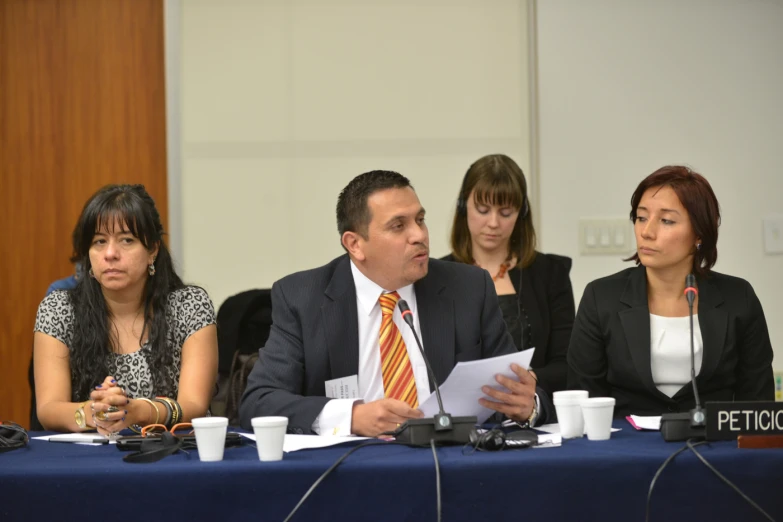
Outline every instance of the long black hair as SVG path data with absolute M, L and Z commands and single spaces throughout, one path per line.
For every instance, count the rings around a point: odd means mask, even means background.
M 164 233 L 159 214 L 153 200 L 142 185 L 107 185 L 94 194 L 86 203 L 73 233 L 73 259 L 81 265 L 84 275 L 70 294 L 74 315 L 74 333 L 70 355 L 73 397 L 77 400 L 86 400 L 94 387 L 103 382 L 109 371 L 108 362 L 110 354 L 117 353 L 116 336 L 112 336 L 110 315 L 100 284 L 90 276 L 91 268 L 89 253 L 95 233 L 106 228 L 111 233 L 117 224 L 122 224 L 149 252 L 158 246 L 158 252 L 154 262 L 155 274 L 147 277 L 143 293 L 144 322 L 139 345 L 146 336 L 151 346 L 144 354 L 152 375 L 152 387 L 157 395 L 172 395 L 175 387 L 167 371 L 173 363 L 173 353 L 167 348 L 168 324 L 166 313 L 169 293 L 185 286 L 175 271 L 171 257 L 163 239 Z

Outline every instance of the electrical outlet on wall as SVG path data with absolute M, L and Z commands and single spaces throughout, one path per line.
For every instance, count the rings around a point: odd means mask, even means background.
M 631 255 L 636 248 L 632 225 L 628 218 L 580 218 L 578 230 L 579 237 L 580 253 L 584 255 Z
M 765 253 L 770 254 L 783 254 L 783 216 L 771 216 L 763 219 L 764 249 Z

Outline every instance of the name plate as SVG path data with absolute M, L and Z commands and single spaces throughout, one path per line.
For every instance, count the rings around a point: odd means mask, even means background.
M 783 435 L 783 402 L 743 401 L 736 402 L 709 402 L 705 403 L 706 417 L 706 440 L 734 440 L 740 435 Z

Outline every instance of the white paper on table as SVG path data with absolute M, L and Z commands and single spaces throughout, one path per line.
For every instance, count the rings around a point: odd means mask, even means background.
M 499 374 L 517 380 L 516 374 L 511 370 L 510 365 L 514 363 L 528 370 L 534 351 L 534 347 L 521 352 L 480 360 L 458 363 L 440 388 L 444 410 L 453 416 L 477 416 L 477 424 L 483 424 L 495 411 L 481 406 L 478 402 L 480 398 L 487 398 L 493 400 L 481 391 L 481 387 L 486 385 L 502 391 L 507 391 L 504 387 L 497 383 L 495 376 Z M 423 412 L 425 417 L 432 416 L 439 412 L 436 394 L 434 393 L 418 408 Z
M 645 416 L 629 415 L 630 419 L 635 428 L 640 429 L 649 430 L 660 431 L 661 416 Z
M 536 448 L 546 448 L 557 447 L 561 446 L 562 442 L 562 436 L 558 433 L 547 433 L 545 434 L 538 434 L 538 444 L 532 447 Z
M 370 437 L 348 436 L 314 435 L 292 434 L 286 434 L 284 440 L 283 451 L 287 453 L 304 449 L 308 449 L 326 447 L 351 442 L 368 439 Z M 252 433 L 241 433 L 241 435 L 251 440 L 256 441 L 256 436 Z
M 556 434 L 560 435 L 560 428 L 558 423 L 554 423 L 550 424 L 547 424 L 535 427 L 534 429 L 540 431 L 551 434 Z M 616 428 L 612 427 L 610 432 L 616 432 L 621 431 L 621 428 Z
M 95 446 L 104 445 L 104 443 L 94 443 L 93 441 L 97 439 L 106 439 L 101 435 L 92 431 L 91 433 L 69 433 L 46 436 L 31 437 L 35 440 L 65 442 Z M 116 440 L 109 439 L 109 444 L 116 444 Z

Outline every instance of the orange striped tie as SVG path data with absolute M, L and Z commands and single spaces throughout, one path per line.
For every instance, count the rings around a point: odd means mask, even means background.
M 382 312 L 382 319 L 379 337 L 382 363 L 382 375 L 386 397 L 404 401 L 413 408 L 418 408 L 418 399 L 415 380 L 405 344 L 399 330 L 392 319 L 394 309 L 400 297 L 397 292 L 382 294 L 379 300 Z

